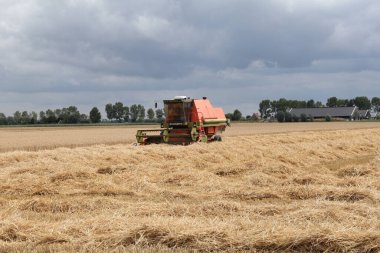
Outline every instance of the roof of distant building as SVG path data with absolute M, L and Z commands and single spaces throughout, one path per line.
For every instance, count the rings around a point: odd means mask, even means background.
M 293 108 L 289 110 L 289 113 L 293 114 L 299 117 L 300 117 L 301 114 L 310 115 L 315 118 L 320 118 L 325 117 L 328 115 L 332 117 L 353 117 L 355 112 L 359 109 L 355 106 L 353 107 L 332 107 L 312 108 Z

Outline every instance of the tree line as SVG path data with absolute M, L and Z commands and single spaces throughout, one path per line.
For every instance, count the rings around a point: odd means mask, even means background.
M 119 122 L 141 122 L 145 121 L 148 122 L 161 121 L 164 116 L 164 112 L 160 109 L 156 109 L 155 112 L 151 107 L 146 111 L 143 105 L 138 104 L 134 104 L 130 106 L 124 106 L 122 102 L 117 102 L 114 104 L 110 103 L 105 106 L 106 115 L 108 120 L 115 120 Z
M 75 124 L 98 123 L 102 121 L 102 115 L 97 107 L 93 107 L 88 114 L 81 113 L 75 105 L 58 109 L 49 109 L 45 111 L 35 112 L 22 111 L 17 111 L 11 116 L 7 116 L 3 113 L 0 113 L 0 125 L 19 125 L 42 124 Z M 117 102 L 114 104 L 110 103 L 105 106 L 106 116 L 109 122 L 161 122 L 164 116 L 162 109 L 153 110 L 151 107 L 146 112 L 143 105 L 138 104 L 134 104 L 130 106 L 124 106 L 122 102 Z
M 102 119 L 102 115 L 97 107 L 93 107 L 88 114 L 80 113 L 76 106 L 68 106 L 70 107 L 52 110 L 50 109 L 38 113 L 25 111 L 17 111 L 11 116 L 7 116 L 3 113 L 0 113 L 0 125 L 17 125 L 40 124 L 58 124 L 99 123 Z M 290 100 L 283 98 L 276 100 L 272 100 L 266 99 L 261 101 L 259 105 L 259 112 L 262 118 L 273 116 L 279 112 L 279 117 L 285 121 L 290 120 L 290 116 L 286 114 L 287 110 L 291 108 L 307 108 L 330 107 L 355 106 L 362 110 L 367 109 L 371 109 L 376 112 L 380 112 L 380 97 L 374 97 L 370 100 L 367 96 L 360 96 L 350 99 L 342 99 L 335 97 L 329 97 L 324 105 L 321 101 L 307 100 Z M 162 109 L 158 109 L 154 110 L 150 107 L 147 111 L 144 106 L 140 104 L 134 104 L 126 107 L 122 102 L 117 102 L 113 104 L 109 103 L 105 105 L 106 118 L 108 119 L 108 122 L 162 122 L 164 117 L 164 113 Z M 235 109 L 232 113 L 227 113 L 226 117 L 234 121 L 245 119 L 257 118 L 256 114 L 249 115 L 244 118 L 239 109 Z M 307 120 L 303 118 L 299 121 Z

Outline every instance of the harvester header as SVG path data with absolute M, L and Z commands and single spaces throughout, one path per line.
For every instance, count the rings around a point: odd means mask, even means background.
M 177 96 L 170 100 L 164 100 L 165 121 L 161 125 L 161 129 L 154 129 L 138 130 L 136 136 L 137 142 L 141 144 L 160 143 L 185 144 L 190 144 L 196 142 L 200 142 L 221 141 L 221 137 L 219 134 L 224 131 L 227 125 L 229 125 L 229 121 L 225 116 L 223 109 L 213 107 L 210 101 L 205 96 L 201 99 L 194 99 L 184 96 Z

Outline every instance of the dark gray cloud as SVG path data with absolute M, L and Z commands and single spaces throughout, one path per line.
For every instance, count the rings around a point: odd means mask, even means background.
M 120 100 L 126 103 L 150 103 L 179 93 L 199 97 L 206 95 L 228 111 L 238 107 L 248 114 L 256 110 L 258 102 L 264 98 L 325 99 L 329 96 L 348 97 L 359 95 L 373 96 L 379 94 L 380 62 L 380 2 L 373 0 L 358 1 L 350 0 L 317 0 L 313 1 L 293 0 L 276 0 L 260 1 L 244 0 L 228 1 L 220 0 L 202 1 L 168 0 L 146 1 L 142 0 L 128 1 L 85 0 L 81 1 L 15 0 L 2 0 L 0 6 L 0 110 L 8 113 L 18 110 L 38 110 L 75 104 L 85 111 L 94 105 L 103 107 L 105 103 Z

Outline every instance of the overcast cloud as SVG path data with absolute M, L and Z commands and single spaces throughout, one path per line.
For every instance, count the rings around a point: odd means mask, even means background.
M 17 110 L 42 110 L 77 105 L 82 112 L 87 113 L 95 105 L 103 110 L 106 103 L 120 101 L 126 104 L 141 103 L 148 107 L 153 106 L 154 102 L 177 95 L 186 95 L 194 97 L 209 96 L 215 105 L 222 106 L 227 112 L 239 107 L 246 115 L 257 111 L 258 103 L 265 98 L 313 99 L 325 102 L 328 96 L 349 98 L 359 95 L 380 96 L 380 2 L 376 0 L 316 0 L 312 1 L 296 0 L 207 0 L 173 0 L 137 1 L 77 0 L 56 1 L 46 0 L 0 0 L 0 111 L 10 114 Z

